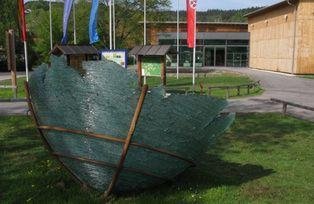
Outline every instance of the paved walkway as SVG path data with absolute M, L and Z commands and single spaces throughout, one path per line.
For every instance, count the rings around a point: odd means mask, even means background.
M 27 105 L 25 102 L 0 102 L 0 115 L 26 115 L 28 110 Z M 0 81 L 11 79 L 11 73 L 9 72 L 0 72 Z M 17 72 L 17 77 L 26 77 L 25 72 Z
M 0 72 L 0 81 L 4 80 L 11 79 L 11 73 L 9 72 Z M 25 72 L 17 72 L 17 77 L 25 77 L 25 75 L 26 77 Z
M 282 105 L 270 101 L 270 98 L 276 98 L 292 102 L 303 105 L 314 107 L 314 79 L 309 79 L 301 78 L 291 75 L 263 71 L 244 68 L 220 68 L 216 70 L 221 70 L 244 73 L 255 80 L 260 80 L 265 92 L 260 96 L 229 100 L 229 106 L 226 111 L 241 113 L 262 112 L 282 112 Z M 25 115 L 27 111 L 27 107 L 25 102 L 15 102 L 13 103 L 0 103 L 0 115 Z M 314 112 L 288 106 L 288 113 L 299 118 L 314 121 Z
M 229 68 L 222 68 L 222 70 L 239 72 L 245 74 L 249 76 L 256 81 L 260 80 L 262 86 L 265 91 L 261 96 L 252 97 L 239 99 L 233 99 L 229 100 L 230 104 L 227 110 L 229 111 L 245 113 L 254 112 L 282 112 L 282 105 L 270 101 L 271 98 L 276 98 L 303 105 L 314 107 L 314 80 L 312 79 L 301 78 L 293 75 L 256 70 L 244 68 L 239 69 Z M 309 120 L 314 121 L 314 112 L 288 106 L 288 113 L 296 117 Z

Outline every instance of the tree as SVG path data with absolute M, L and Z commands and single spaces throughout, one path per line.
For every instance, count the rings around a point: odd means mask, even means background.
M 139 21 L 143 21 L 143 2 L 136 0 L 116 0 L 116 42 L 117 48 L 130 48 L 137 44 L 142 44 L 143 28 L 140 26 Z M 28 4 L 28 8 L 32 11 L 27 16 L 28 27 L 34 38 L 34 44 L 32 44 L 33 49 L 38 53 L 39 61 L 47 61 L 49 58 L 50 45 L 49 32 L 49 9 L 47 2 L 33 2 Z M 89 44 L 88 27 L 91 4 L 84 0 L 80 0 L 76 6 L 76 24 L 77 40 L 78 44 Z M 101 41 L 95 45 L 100 48 L 109 47 L 109 25 L 108 6 L 100 3 L 98 15 L 98 31 Z M 53 36 L 54 44 L 58 44 L 62 37 L 62 27 L 63 3 L 53 3 L 52 8 Z M 148 20 L 162 20 L 161 15 L 156 13 L 158 11 L 163 11 L 170 8 L 170 0 L 147 0 L 147 14 Z M 73 44 L 73 15 L 71 15 L 69 20 L 68 33 L 69 44 Z
M 5 31 L 9 29 L 14 29 L 18 34 L 18 20 L 17 13 L 11 11 L 18 11 L 17 6 L 17 2 L 13 0 L 1 0 L 0 13 L 0 47 L 5 47 Z

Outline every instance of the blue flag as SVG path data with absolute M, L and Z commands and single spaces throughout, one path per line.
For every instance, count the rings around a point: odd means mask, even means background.
M 92 5 L 91 12 L 89 22 L 89 34 L 90 44 L 92 44 L 99 41 L 99 37 L 97 31 L 97 17 L 98 12 L 99 0 L 94 0 L 92 1 Z
M 73 0 L 65 0 L 64 3 L 63 21 L 63 37 L 61 43 L 63 45 L 67 43 L 67 31 L 68 27 L 69 17 L 70 16 L 73 3 Z

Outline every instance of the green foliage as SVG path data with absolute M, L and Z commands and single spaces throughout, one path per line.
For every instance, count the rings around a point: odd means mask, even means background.
M 137 44 L 143 43 L 141 37 L 143 32 L 143 28 L 139 26 L 138 22 L 142 20 L 143 10 L 143 6 L 140 1 L 130 0 L 116 0 L 116 42 L 117 48 L 129 48 Z M 32 12 L 27 16 L 27 20 L 30 31 L 34 34 L 34 42 L 33 46 L 35 51 L 39 54 L 39 61 L 48 61 L 50 48 L 49 19 L 49 11 L 48 2 L 30 2 L 27 6 Z M 86 0 L 80 0 L 75 7 L 76 9 L 76 21 L 77 43 L 80 44 L 89 44 L 88 27 L 91 4 L 86 2 Z M 99 48 L 109 47 L 109 11 L 107 5 L 100 4 L 98 14 L 98 33 L 100 37 L 100 42 L 95 45 Z M 52 10 L 53 36 L 53 44 L 59 44 L 62 37 L 62 26 L 63 4 L 57 3 L 52 3 Z M 169 8 L 170 2 L 169 0 L 150 0 L 147 2 L 148 14 L 148 20 L 154 20 L 161 15 L 150 15 L 150 12 Z M 74 43 L 73 34 L 73 15 L 70 15 L 68 30 L 69 45 Z
M 138 194 L 128 194 L 112 197 L 109 203 L 239 203 L 311 203 L 314 199 L 313 190 L 314 186 L 313 147 L 314 127 L 313 123 L 299 120 L 277 114 L 249 114 L 251 115 L 238 116 L 236 122 L 224 137 L 220 138 L 213 148 L 203 157 L 201 166 L 190 169 L 180 176 L 178 180 Z M 99 193 L 82 189 L 73 180 L 70 176 L 44 149 L 42 143 L 38 138 L 38 134 L 31 120 L 24 117 L 0 117 L 0 199 L 2 203 L 23 203 L 27 201 L 33 203 L 103 203 L 98 199 Z
M 0 11 L 0 48 L 1 46 L 5 47 L 5 31 L 9 29 L 13 29 L 17 31 L 18 29 L 18 21 L 17 10 L 18 12 L 17 5 L 17 1 L 15 0 L 1 0 Z

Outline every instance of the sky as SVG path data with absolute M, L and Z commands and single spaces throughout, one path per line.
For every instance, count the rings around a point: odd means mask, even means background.
M 197 9 L 199 10 L 218 9 L 222 9 L 226 10 L 231 9 L 237 9 L 250 7 L 259 6 L 265 6 L 277 3 L 282 1 L 284 0 L 198 0 L 198 4 Z M 179 0 L 180 6 L 180 10 L 184 10 L 186 7 L 186 0 Z M 172 4 L 172 10 L 176 10 L 177 8 L 177 0 L 171 0 Z

